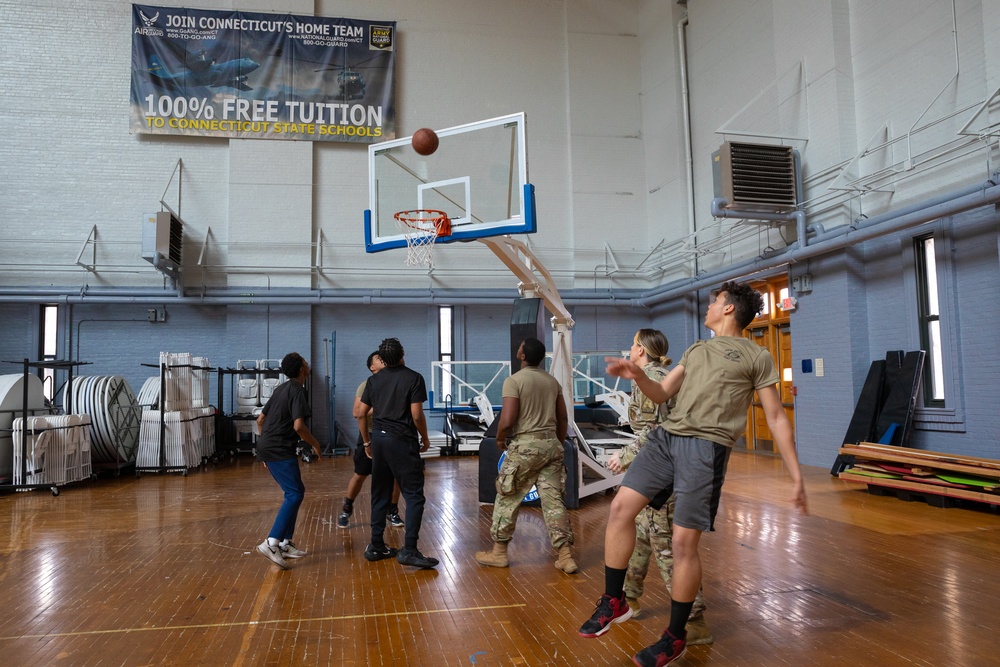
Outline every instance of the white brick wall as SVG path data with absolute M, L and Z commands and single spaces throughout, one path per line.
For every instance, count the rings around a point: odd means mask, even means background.
M 128 135 L 130 4 L 121 0 L 80 3 L 0 1 L 0 63 L 5 85 L 0 106 L 5 131 L 0 196 L 0 287 L 35 285 L 160 288 L 164 279 L 138 255 L 142 214 L 177 201 L 177 181 L 166 187 L 179 158 L 184 161 L 181 212 L 186 224 L 187 286 L 370 288 L 516 287 L 513 277 L 478 243 L 439 248 L 437 272 L 403 267 L 402 253 L 364 254 L 360 217 L 368 202 L 365 146 L 138 136 Z M 198 6 L 397 20 L 400 29 L 397 120 L 400 136 L 422 126 L 445 127 L 517 111 L 527 113 L 530 175 L 537 188 L 540 232 L 529 241 L 563 288 L 651 288 L 646 278 L 627 273 L 662 239 L 675 240 L 688 232 L 676 33 L 683 6 L 658 0 L 375 1 L 371 2 L 286 0 L 273 4 L 206 0 Z M 932 106 L 931 102 L 954 73 L 951 2 L 896 0 L 698 0 L 687 5 L 696 219 L 701 230 L 713 224 L 707 208 L 713 193 L 710 157 L 726 137 L 716 131 L 736 115 L 742 129 L 805 128 L 808 141 L 792 142 L 802 152 L 809 200 L 823 199 L 836 172 L 884 125 L 891 139 L 901 138 L 926 110 L 920 126 L 983 100 L 1000 86 L 1000 6 L 993 0 L 957 0 L 961 76 Z M 870 362 L 890 349 L 910 348 L 912 325 L 896 304 L 906 298 L 899 234 L 792 268 L 813 273 L 815 288 L 792 317 L 794 359 L 826 358 L 826 378 L 801 377 L 797 424 L 803 461 L 829 466 Z M 337 329 L 347 357 L 363 359 L 382 336 L 398 330 L 412 363 L 428 368 L 435 344 L 434 307 L 357 306 L 296 307 L 280 324 L 261 307 L 171 307 L 166 325 L 85 323 L 82 355 L 100 367 L 142 378 L 137 365 L 160 349 L 188 348 L 224 362 L 269 345 L 275 355 L 290 345 L 320 360 L 323 337 Z M 958 218 L 955 262 L 967 433 L 918 433 L 920 446 L 990 456 L 999 424 L 991 397 L 998 369 L 982 332 L 998 312 L 996 223 L 965 230 L 971 215 Z M 830 229 L 975 182 L 1000 161 L 996 148 L 938 162 L 891 188 L 809 215 Z M 613 344 L 650 320 L 669 334 L 676 358 L 692 340 L 701 318 L 678 299 L 654 310 L 577 308 L 576 349 Z M 465 335 L 470 358 L 505 357 L 509 311 L 470 307 Z M 14 358 L 33 355 L 32 307 L 1 303 L 0 349 Z M 700 269 L 723 267 L 795 238 L 762 228 L 760 233 L 702 259 Z M 912 136 L 914 156 L 953 140 L 967 113 Z M 147 304 L 73 308 L 74 325 L 86 318 L 142 318 Z M 98 228 L 97 274 L 72 263 L 94 225 Z M 862 163 L 862 171 L 901 162 L 907 155 L 905 140 Z M 311 243 L 320 231 L 325 239 L 324 273 L 311 274 Z M 776 94 L 750 100 L 802 61 L 803 81 L 782 79 Z M 337 384 L 353 391 L 358 373 L 340 358 Z M 603 276 L 605 243 L 625 271 L 612 278 Z M 689 264 L 679 263 L 656 280 L 663 283 L 690 274 Z M 193 267 L 209 227 L 208 272 Z

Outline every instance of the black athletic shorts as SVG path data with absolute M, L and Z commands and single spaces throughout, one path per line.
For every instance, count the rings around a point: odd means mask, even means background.
M 359 433 L 357 444 L 354 453 L 354 473 L 363 476 L 370 476 L 372 472 L 372 460 L 365 454 L 364 443 Z

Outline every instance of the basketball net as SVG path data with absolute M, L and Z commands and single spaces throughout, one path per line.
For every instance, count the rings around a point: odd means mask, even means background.
M 394 215 L 397 225 L 407 242 L 407 257 L 405 262 L 407 266 L 423 265 L 433 269 L 433 250 L 438 237 L 451 235 L 451 223 L 446 213 L 434 210 L 411 210 L 398 212 Z

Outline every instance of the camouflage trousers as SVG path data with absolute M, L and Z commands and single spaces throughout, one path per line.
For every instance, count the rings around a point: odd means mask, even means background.
M 497 491 L 490 534 L 495 542 L 509 542 L 515 530 L 518 514 L 525 496 L 534 484 L 537 488 L 543 517 L 552 546 L 556 548 L 573 543 L 573 535 L 564 501 L 564 486 L 566 477 L 562 444 L 556 439 L 536 439 L 520 438 L 509 443 L 506 457 L 499 472 L 496 483 Z
M 668 592 L 671 592 L 673 563 L 672 548 L 672 523 L 675 498 L 671 497 L 659 511 L 649 506 L 644 507 L 636 517 L 636 544 L 628 565 L 624 587 L 625 596 L 630 599 L 638 599 L 644 591 L 644 580 L 648 572 L 651 556 L 655 558 Z M 696 619 L 702 616 L 706 608 L 700 586 L 689 619 Z

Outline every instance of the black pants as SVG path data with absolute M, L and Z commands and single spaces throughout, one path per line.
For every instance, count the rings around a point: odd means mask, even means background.
M 424 463 L 420 456 L 418 440 L 403 440 L 377 429 L 372 433 L 371 520 L 372 533 L 371 543 L 376 546 L 383 545 L 387 512 L 390 506 L 394 482 L 399 482 L 401 494 L 405 501 L 405 549 L 416 550 L 425 502 L 424 488 Z

